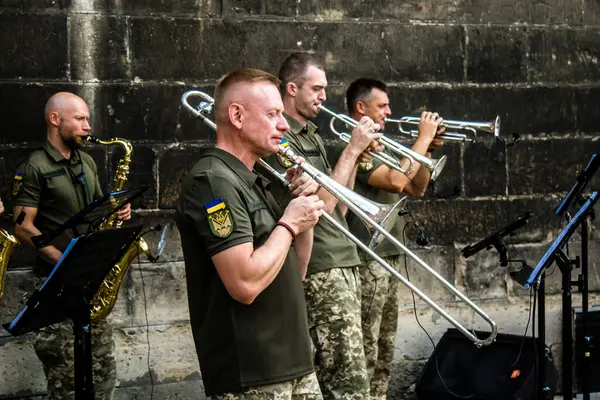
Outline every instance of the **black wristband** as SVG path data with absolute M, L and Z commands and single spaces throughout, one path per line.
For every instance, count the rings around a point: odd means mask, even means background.
M 281 221 L 277 221 L 276 226 L 281 226 L 288 230 L 292 237 L 292 242 L 294 242 L 296 238 L 296 234 L 292 228 L 287 224 Z

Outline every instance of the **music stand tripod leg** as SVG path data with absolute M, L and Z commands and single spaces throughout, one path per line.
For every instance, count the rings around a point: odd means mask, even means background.
M 91 332 L 91 321 L 89 305 L 85 299 L 82 299 L 82 306 L 78 308 L 77 315 L 73 315 L 74 349 L 74 367 L 75 389 L 75 400 L 94 400 L 93 367 Z

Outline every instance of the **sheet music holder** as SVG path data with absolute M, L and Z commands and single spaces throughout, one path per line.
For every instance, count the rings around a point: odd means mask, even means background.
M 600 166 L 600 154 L 593 154 L 590 159 L 587 165 L 579 174 L 576 182 L 555 211 L 556 215 L 562 216 L 570 207 L 574 201 L 575 201 L 585 188 Z
M 147 186 L 137 189 L 125 190 L 107 193 L 100 198 L 91 203 L 81 211 L 73 216 L 58 228 L 46 234 L 32 237 L 31 239 L 34 245 L 39 248 L 49 245 L 58 235 L 69 229 L 73 230 L 75 236 L 79 236 L 78 227 L 84 225 L 88 226 L 87 234 L 97 229 L 100 224 L 107 219 L 125 205 L 143 194 L 147 190 Z
M 598 200 L 599 192 L 593 192 L 587 201 L 584 203 L 576 214 L 558 236 L 538 263 L 525 283 L 524 288 L 529 289 L 534 283 L 543 269 L 548 267 L 558 258 L 563 257 L 560 253 L 561 249 L 567 242 L 578 226 L 586 215 L 591 212 L 597 200 Z
M 90 302 L 106 276 L 138 236 L 143 226 L 139 225 L 112 230 L 103 230 L 74 238 L 46 280 L 31 296 L 24 307 L 10 323 L 3 326 L 15 337 L 68 319 L 72 319 L 75 338 L 74 348 L 75 362 L 75 387 L 77 400 L 94 398 L 93 385 L 91 342 Z

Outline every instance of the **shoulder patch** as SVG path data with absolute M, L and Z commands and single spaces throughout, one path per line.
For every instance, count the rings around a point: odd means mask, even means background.
M 233 231 L 234 221 L 230 210 L 221 198 L 218 198 L 204 206 L 207 212 L 207 222 L 212 233 L 216 236 L 222 238 L 226 238 L 230 236 Z
M 19 172 L 17 172 L 14 177 L 13 182 L 13 188 L 12 195 L 16 197 L 19 193 L 22 186 L 23 173 Z
M 372 161 L 368 161 L 370 162 L 364 162 L 359 164 L 359 171 L 363 172 L 367 172 L 372 170 L 373 169 L 373 165 Z
M 291 167 L 294 163 L 286 157 L 282 155 L 281 155 L 279 151 L 276 155 L 277 155 L 277 159 L 280 165 L 285 168 L 287 169 Z M 284 148 L 289 147 L 289 142 L 285 138 L 281 140 L 280 144 L 280 148 Z

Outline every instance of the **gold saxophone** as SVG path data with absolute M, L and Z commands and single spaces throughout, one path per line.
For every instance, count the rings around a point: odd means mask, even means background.
M 14 247 L 18 245 L 19 241 L 12 235 L 6 231 L 0 228 L 0 300 L 2 300 L 5 275 L 6 273 L 10 256 Z
M 115 305 L 121 284 L 129 267 L 134 260 L 142 253 L 148 254 L 149 248 L 145 240 L 139 236 L 131 245 L 119 261 L 114 265 L 94 296 L 90 304 L 91 318 L 96 319 L 104 318 L 108 315 Z M 93 143 L 105 145 L 112 145 L 116 144 L 122 146 L 125 152 L 124 156 L 120 159 L 114 180 L 114 191 L 122 190 L 128 180 L 129 168 L 133 147 L 129 141 L 121 138 L 113 138 L 108 141 L 103 141 L 93 136 L 88 136 L 87 140 Z M 117 214 L 114 214 L 99 226 L 100 230 L 120 228 L 122 221 L 118 220 Z

